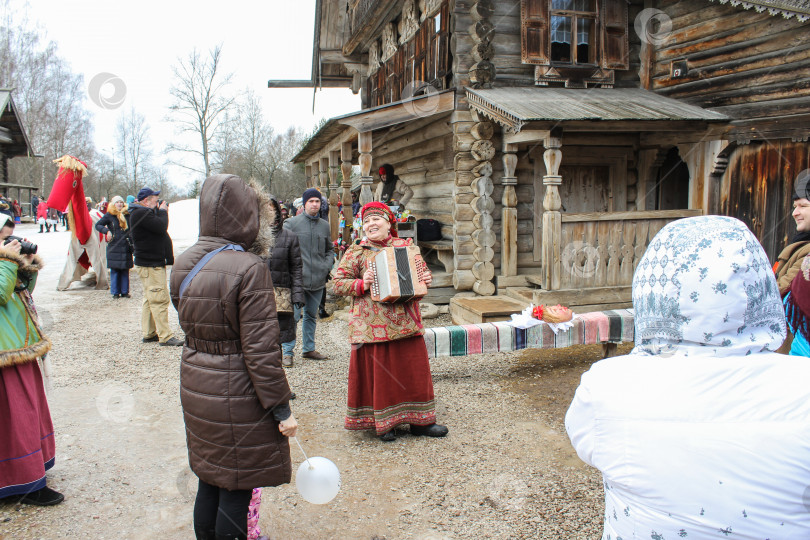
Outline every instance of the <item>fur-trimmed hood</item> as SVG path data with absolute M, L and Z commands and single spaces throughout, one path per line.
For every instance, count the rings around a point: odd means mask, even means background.
M 268 195 L 256 181 L 246 181 L 235 175 L 220 174 L 209 177 L 204 183 L 200 195 L 200 236 L 219 238 L 235 243 L 262 257 L 268 256 L 274 243 L 273 224 L 275 220 L 275 213 Z

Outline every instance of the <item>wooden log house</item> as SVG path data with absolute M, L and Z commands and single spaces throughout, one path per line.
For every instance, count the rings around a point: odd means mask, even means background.
M 791 234 L 790 197 L 794 176 L 810 165 L 810 0 L 728 3 L 724 0 L 317 0 L 312 80 L 308 81 L 269 81 L 269 87 L 344 86 L 361 93 L 363 109 L 328 120 L 294 159 L 306 165 L 309 185 L 322 187 L 334 208 L 340 198 L 349 214 L 351 181 L 336 184 L 340 167 L 346 180 L 357 163 L 361 171 L 361 202 L 370 201 L 378 165 L 390 163 L 415 194 L 408 207 L 415 216 L 440 220 L 444 240 L 422 245 L 435 267 L 431 301 L 446 302 L 454 296 L 507 294 L 537 303 L 561 302 L 581 311 L 629 306 L 633 270 L 655 232 L 674 219 L 708 213 L 732 215 L 747 222 L 773 258 Z M 337 212 L 333 210 L 333 236 L 337 235 Z
M 0 89 L 0 194 L 10 199 L 16 199 L 22 206 L 24 216 L 31 216 L 31 199 L 32 193 L 38 191 L 38 187 L 19 184 L 12 182 L 9 175 L 9 160 L 15 157 L 28 156 L 35 156 L 12 96 L 12 89 Z

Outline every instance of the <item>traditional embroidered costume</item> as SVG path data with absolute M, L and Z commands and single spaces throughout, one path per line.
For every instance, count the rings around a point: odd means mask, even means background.
M 51 342 L 41 331 L 31 295 L 42 260 L 37 255 L 30 265 L 23 256 L 0 247 L 0 498 L 16 495 L 25 495 L 46 487 L 45 472 L 54 465 L 55 457 L 54 431 L 44 388 L 42 375 L 37 360 L 50 350 Z
M 436 423 L 434 394 L 429 362 L 423 336 L 424 332 L 418 300 L 399 303 L 382 303 L 371 301 L 370 292 L 365 290 L 362 277 L 377 249 L 386 246 L 400 247 L 410 245 L 412 240 L 397 238 L 393 227 L 390 235 L 380 243 L 365 238 L 347 249 L 336 272 L 333 282 L 335 294 L 350 296 L 352 300 L 349 328 L 352 347 L 350 361 L 348 387 L 348 409 L 344 427 L 350 430 L 375 430 L 377 434 L 385 434 L 401 424 L 428 426 Z M 361 212 L 380 212 L 394 225 L 393 217 L 385 205 L 376 202 L 367 204 Z

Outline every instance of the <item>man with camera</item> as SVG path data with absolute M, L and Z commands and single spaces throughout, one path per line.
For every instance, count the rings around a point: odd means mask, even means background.
M 137 194 L 137 201 L 129 206 L 131 233 L 134 248 L 134 265 L 142 284 L 144 297 L 141 323 L 143 335 L 143 342 L 152 342 L 159 341 L 161 346 L 181 346 L 183 341 L 173 336 L 168 324 L 168 311 L 170 299 L 167 287 L 166 266 L 174 264 L 172 241 L 168 233 L 168 203 L 159 200 L 159 191 L 155 191 L 146 186 Z

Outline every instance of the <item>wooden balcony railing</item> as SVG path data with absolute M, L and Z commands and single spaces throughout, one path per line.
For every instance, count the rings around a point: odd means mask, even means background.
M 702 210 L 668 210 L 658 211 L 563 214 L 562 219 L 560 244 L 561 252 L 560 289 L 576 289 L 602 287 L 627 287 L 631 285 L 634 271 L 652 238 L 667 224 L 681 218 L 702 215 Z

